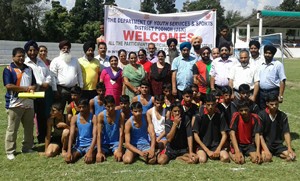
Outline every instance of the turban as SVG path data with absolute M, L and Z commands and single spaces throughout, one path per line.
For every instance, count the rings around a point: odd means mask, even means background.
M 260 43 L 258 41 L 254 40 L 253 40 L 249 42 L 249 49 L 253 44 L 256 48 L 260 49 Z
M 92 48 L 94 52 L 95 48 L 95 43 L 91 42 L 93 41 L 89 41 L 85 43 L 84 42 L 83 49 L 85 53 L 87 52 L 89 48 Z
M 198 39 L 199 39 L 201 45 L 203 40 L 201 36 L 193 36 L 191 39 L 191 43 L 192 45 L 194 41 Z
M 274 56 L 277 51 L 277 48 L 272 45 L 265 45 L 264 48 L 264 54 L 266 51 L 270 51 Z
M 59 45 L 59 49 L 61 50 L 64 46 L 68 46 L 68 48 L 71 48 L 71 44 L 68 40 L 64 40 L 60 42 Z
M 177 39 L 173 38 L 169 38 L 167 41 L 167 46 L 169 47 L 173 41 L 174 45 L 175 44 L 176 47 L 178 43 Z
M 230 45 L 229 44 L 225 42 L 226 43 L 222 43 L 219 47 L 220 52 L 222 50 L 220 49 L 224 47 L 228 49 L 228 51 L 232 50 L 230 49 Z
M 33 40 L 31 40 L 27 42 L 24 46 L 25 51 L 27 52 L 30 48 L 32 45 L 37 51 L 38 49 L 38 44 Z
M 211 51 L 211 49 L 207 46 L 205 46 L 200 49 L 200 54 L 201 54 L 206 50 L 208 50 L 210 55 Z
M 191 43 L 189 42 L 184 42 L 180 44 L 180 50 L 182 51 L 183 48 L 188 48 L 190 51 L 191 47 Z

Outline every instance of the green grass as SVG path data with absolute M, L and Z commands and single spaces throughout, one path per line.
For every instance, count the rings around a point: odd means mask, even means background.
M 106 163 L 88 165 L 84 164 L 83 160 L 79 160 L 76 164 L 67 165 L 60 156 L 49 159 L 39 155 L 38 153 L 26 154 L 18 154 L 15 160 L 11 161 L 7 160 L 4 149 L 4 144 L 5 132 L 7 124 L 7 117 L 5 111 L 5 102 L 4 97 L 5 89 L 1 85 L 0 92 L 0 161 L 0 180 L 57 180 L 134 180 L 226 180 L 240 179 L 255 180 L 298 180 L 300 177 L 300 165 L 299 161 L 289 163 L 275 157 L 273 163 L 265 163 L 261 165 L 256 165 L 249 162 L 243 165 L 237 165 L 233 163 L 225 164 L 215 161 L 209 161 L 205 164 L 191 165 L 185 164 L 178 161 L 172 161 L 167 165 L 163 166 L 155 165 L 146 165 L 142 162 L 138 161 L 131 165 L 125 165 L 121 163 L 115 163 L 110 157 Z M 284 99 L 284 103 L 280 105 L 282 110 L 286 112 L 289 116 L 289 122 L 293 140 L 292 143 L 293 147 L 296 151 L 297 156 L 300 157 L 300 142 L 299 138 L 300 128 L 300 111 L 299 107 L 300 103 L 300 78 L 299 74 L 300 60 L 285 60 L 285 67 L 287 78 L 287 85 Z M 17 151 L 20 151 L 22 136 L 22 126 L 20 126 L 19 134 L 17 144 Z M 1 66 L 0 71 L 4 71 Z

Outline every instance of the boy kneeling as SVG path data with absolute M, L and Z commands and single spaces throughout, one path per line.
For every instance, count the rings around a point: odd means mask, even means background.
M 139 102 L 133 102 L 131 105 L 131 109 L 132 115 L 129 119 L 125 124 L 125 145 L 127 150 L 126 151 L 123 157 L 123 163 L 128 164 L 134 163 L 133 162 L 135 157 L 138 155 L 144 159 L 146 163 L 151 164 L 155 164 L 156 162 L 155 149 L 155 145 L 156 139 L 153 125 L 151 121 L 152 120 L 147 120 L 145 115 L 143 114 L 142 113 L 142 104 Z M 151 141 L 149 139 L 148 133 L 149 133 Z
M 244 164 L 245 160 L 244 156 L 250 156 L 250 160 L 254 163 L 260 164 L 262 160 L 260 153 L 260 143 L 261 123 L 259 118 L 257 114 L 250 113 L 248 102 L 244 101 L 239 101 L 237 105 L 238 109 L 238 112 L 236 112 L 232 115 L 232 119 L 230 125 L 230 135 L 232 147 L 231 148 L 230 156 L 233 161 L 238 164 Z M 256 139 L 253 144 L 253 138 Z
M 216 108 L 216 100 L 215 96 L 211 94 L 207 94 L 205 98 L 205 107 L 203 111 L 193 117 L 193 129 L 195 141 L 197 144 L 197 154 L 199 158 L 199 163 L 205 163 L 207 160 L 207 156 L 212 159 L 219 159 L 223 162 L 229 162 L 229 157 L 228 152 L 224 149 L 224 145 L 227 139 L 227 132 L 229 129 L 223 114 Z
M 95 161 L 96 153 L 95 147 L 96 143 L 96 134 L 97 130 L 96 123 L 96 116 L 92 115 L 94 114 L 89 112 L 89 101 L 86 99 L 81 99 L 79 102 L 78 108 L 80 112 L 76 115 L 72 117 L 70 125 L 70 133 L 68 145 L 68 151 L 65 160 L 68 163 L 73 163 L 77 161 L 81 157 L 85 156 L 84 160 L 86 164 L 92 163 Z M 75 129 L 77 128 L 78 129 L 75 146 L 72 149 L 72 144 L 74 139 L 75 133 Z
M 296 155 L 292 149 L 291 144 L 291 139 L 288 121 L 287 115 L 283 112 L 279 110 L 279 103 L 278 98 L 275 94 L 270 94 L 266 99 L 267 108 L 259 113 L 259 117 L 261 118 L 262 124 L 262 134 L 261 138 L 262 148 L 262 157 L 265 162 L 268 162 L 272 160 L 272 155 L 278 156 L 289 161 L 293 161 L 296 159 Z M 282 144 L 284 140 L 286 142 L 286 146 Z

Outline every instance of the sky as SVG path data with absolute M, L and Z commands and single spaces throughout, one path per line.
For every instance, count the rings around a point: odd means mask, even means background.
M 221 0 L 221 4 L 225 9 L 226 11 L 231 10 L 236 10 L 240 11 L 242 16 L 246 16 L 245 17 L 250 15 L 252 11 L 252 9 L 262 10 L 264 6 L 268 5 L 269 6 L 279 6 L 282 2 L 284 0 Z M 137 10 L 139 10 L 141 0 L 115 0 L 116 4 L 120 7 L 125 8 Z M 60 1 L 62 5 L 67 7 L 67 9 L 71 9 L 74 5 L 75 4 L 75 0 L 58 0 Z M 183 3 L 187 0 L 176 0 L 176 7 L 179 11 L 182 9 Z

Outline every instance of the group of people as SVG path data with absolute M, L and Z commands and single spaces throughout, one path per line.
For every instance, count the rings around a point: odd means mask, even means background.
M 279 110 L 279 103 L 283 102 L 283 97 L 286 79 L 283 64 L 273 58 L 277 49 L 271 45 L 265 45 L 262 56 L 259 52 L 260 46 L 259 41 L 250 41 L 249 50 L 240 50 L 239 60 L 231 56 L 232 46 L 221 37 L 218 47 L 212 49 L 206 46 L 201 47 L 202 36 L 195 36 L 188 42 L 182 42 L 177 49 L 178 42 L 174 37 L 167 40 L 168 51 L 157 50 L 154 43 L 149 43 L 147 49 L 141 49 L 136 52 L 128 52 L 124 49 L 118 50 L 118 56 L 106 54 L 107 48 L 105 41 L 98 41 L 97 46 L 99 55 L 95 56 L 95 43 L 88 41 L 83 46 L 84 56 L 78 59 L 71 56 L 71 43 L 66 40 L 59 42 L 60 55 L 51 61 L 47 59 L 47 47 L 39 45 L 33 40 L 28 41 L 23 48 L 14 48 L 12 52 L 12 63 L 3 70 L 3 81 L 7 91 L 5 96 L 8 121 L 5 142 L 6 155 L 9 160 L 15 159 L 17 132 L 21 121 L 24 128 L 23 154 L 33 152 L 33 129 L 35 121 L 37 129 L 37 139 L 39 143 L 45 143 L 45 155 L 50 158 L 61 153 L 67 163 L 74 163 L 83 156 L 86 163 L 103 162 L 108 155 L 113 155 L 116 161 L 130 164 L 139 158 L 150 164 L 167 164 L 170 160 L 178 159 L 188 163 L 205 163 L 208 158 L 225 162 L 233 161 L 238 164 L 245 164 L 245 156 L 249 156 L 253 163 L 271 162 L 273 155 L 289 160 L 295 160 L 296 156 L 292 148 L 287 115 Z M 45 98 L 29 99 L 17 97 L 19 92 L 45 91 Z

